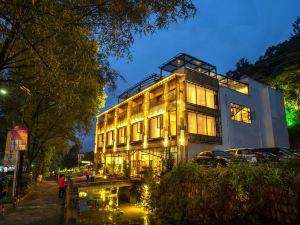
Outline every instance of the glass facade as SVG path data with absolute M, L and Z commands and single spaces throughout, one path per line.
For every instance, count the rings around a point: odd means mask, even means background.
M 252 123 L 253 115 L 253 111 L 251 114 L 251 109 L 248 107 L 240 105 L 235 103 L 231 103 L 231 119 L 237 121 L 243 122 L 244 123 L 250 124 Z
M 118 144 L 125 144 L 126 142 L 126 127 L 120 127 L 122 128 L 118 128 L 118 132 L 117 141 Z
M 149 119 L 149 138 L 152 139 L 159 138 L 163 137 L 163 116 L 161 115 Z
M 131 141 L 135 142 L 138 141 L 142 141 L 143 139 L 143 121 L 139 121 L 139 122 L 132 124 L 131 127 L 132 131 L 131 129 L 132 134 L 131 137 Z
M 216 120 L 214 116 L 211 116 L 198 113 L 190 112 L 188 112 L 188 132 L 194 134 L 204 135 L 209 136 L 216 136 Z
M 217 92 L 213 90 L 197 85 L 187 82 L 186 85 L 186 99 L 187 103 L 189 103 L 204 106 L 209 108 L 216 109 L 218 108 L 216 98 L 217 100 Z

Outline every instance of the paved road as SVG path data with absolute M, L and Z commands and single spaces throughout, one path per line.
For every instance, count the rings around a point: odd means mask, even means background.
M 63 213 L 64 211 L 63 200 L 58 198 L 58 190 L 56 182 L 52 181 L 46 181 L 34 187 L 33 191 L 22 201 L 17 209 L 13 209 L 11 205 L 6 205 L 5 215 L 0 214 L 0 225 L 61 225 L 63 220 Z

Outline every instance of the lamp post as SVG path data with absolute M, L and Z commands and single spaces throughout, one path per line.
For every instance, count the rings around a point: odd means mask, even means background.
M 25 150 L 27 150 L 27 138 L 28 132 L 24 127 L 20 126 L 15 126 L 11 131 L 11 133 L 16 132 L 15 137 L 11 138 L 10 143 L 10 149 L 16 151 L 17 151 L 16 158 L 14 175 L 13 184 L 13 197 L 17 197 L 19 193 L 19 183 L 21 179 L 21 173 L 23 169 L 23 154 L 20 153 L 24 151 Z M 24 123 L 24 115 L 25 111 L 24 107 L 26 106 L 27 102 L 27 97 L 32 94 L 31 93 L 29 89 L 23 86 L 18 86 L 18 88 L 26 94 L 26 98 L 25 103 L 23 107 L 22 114 L 22 123 Z M 8 94 L 7 90 L 3 88 L 0 88 L 0 94 L 4 96 Z M 22 145 L 24 145 L 23 140 L 24 142 L 24 133 L 26 133 L 26 137 L 25 146 Z

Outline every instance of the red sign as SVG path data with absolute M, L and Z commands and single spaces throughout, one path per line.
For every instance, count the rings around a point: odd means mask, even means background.
M 12 150 L 20 150 L 22 151 L 27 150 L 27 145 L 28 133 L 29 133 L 27 129 L 25 127 L 19 126 L 15 126 L 11 131 L 10 148 Z

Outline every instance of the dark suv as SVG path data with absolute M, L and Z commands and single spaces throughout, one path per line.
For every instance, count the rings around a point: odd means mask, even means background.
M 293 152 L 293 151 L 287 148 L 281 147 L 275 147 L 271 148 L 259 148 L 253 149 L 253 152 L 257 155 L 261 155 L 266 156 L 269 158 L 273 158 L 272 162 L 273 161 L 279 161 L 283 159 L 292 158 L 293 158 L 296 156 Z
M 222 166 L 228 166 L 233 157 L 229 154 L 224 151 L 218 150 L 211 150 L 213 151 L 208 151 L 200 152 L 197 156 L 193 157 L 192 161 L 197 164 L 203 166 L 211 167 Z

